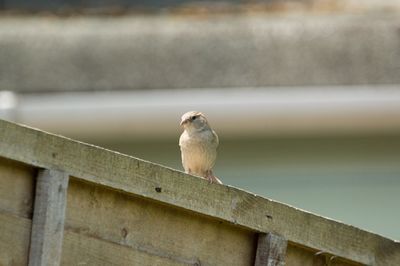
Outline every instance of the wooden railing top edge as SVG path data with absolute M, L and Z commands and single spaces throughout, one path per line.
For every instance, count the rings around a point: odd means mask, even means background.
M 230 186 L 213 184 L 199 178 L 188 175 L 176 170 L 109 150 L 6 121 L 0 119 L 0 156 L 6 158 L 22 162 L 36 167 L 61 170 L 74 177 L 134 195 L 161 202 L 231 223 L 256 232 L 273 232 L 282 236 L 291 242 L 353 261 L 368 265 L 400 265 L 400 243 L 370 232 L 307 212 Z

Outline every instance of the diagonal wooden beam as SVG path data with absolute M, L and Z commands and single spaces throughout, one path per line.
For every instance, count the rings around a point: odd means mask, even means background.
M 169 168 L 101 148 L 12 123 L 0 120 L 0 156 L 40 168 L 60 169 L 83 181 L 93 183 L 134 196 L 157 201 L 233 224 L 254 232 L 275 232 L 294 244 L 316 250 L 320 250 L 338 257 L 354 262 L 367 265 L 400 265 L 400 243 L 396 241 L 329 219 L 265 198 L 232 187 L 215 184 L 211 185 L 206 181 Z

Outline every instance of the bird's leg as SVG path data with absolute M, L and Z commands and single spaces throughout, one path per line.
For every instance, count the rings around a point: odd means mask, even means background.
M 223 184 L 222 183 L 213 173 L 212 170 L 208 170 L 207 172 L 206 170 L 206 174 L 205 178 L 211 183 Z
M 213 183 L 212 174 L 211 170 L 207 170 L 204 177 L 205 177 L 206 180 L 208 180 L 210 184 Z

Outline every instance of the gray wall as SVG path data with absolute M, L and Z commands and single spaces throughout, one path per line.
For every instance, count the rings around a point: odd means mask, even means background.
M 62 19 L 58 18 L 0 18 L 0 90 L 13 90 L 18 91 L 150 89 L 161 88 L 190 88 L 325 85 L 368 84 L 400 84 L 400 37 L 399 33 L 400 15 L 386 14 L 381 16 L 332 15 L 328 16 L 275 16 L 266 14 L 250 16 L 217 16 L 202 18 L 179 16 Z

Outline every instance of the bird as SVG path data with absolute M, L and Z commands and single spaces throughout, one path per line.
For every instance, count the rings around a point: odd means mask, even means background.
M 213 173 L 212 169 L 215 163 L 217 155 L 217 148 L 219 144 L 219 139 L 217 134 L 210 126 L 206 118 L 203 113 L 196 111 L 189 111 L 182 115 L 180 124 L 184 130 L 179 139 L 179 143 L 181 154 L 182 164 L 186 173 L 202 177 L 212 183 L 223 184 Z

